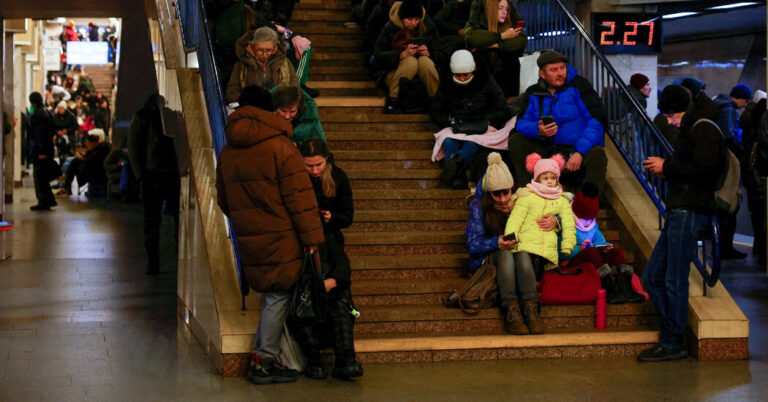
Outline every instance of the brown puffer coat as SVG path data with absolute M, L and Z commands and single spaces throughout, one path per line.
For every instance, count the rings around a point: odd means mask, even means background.
M 275 114 L 248 105 L 238 109 L 229 116 L 226 134 L 227 144 L 220 153 L 217 168 L 218 203 L 224 213 L 231 218 L 232 225 L 237 236 L 240 255 L 244 271 L 251 288 L 259 292 L 285 291 L 291 288 L 296 281 L 303 258 L 303 246 L 323 244 L 324 236 L 314 191 L 300 153 L 290 140 L 292 125 Z

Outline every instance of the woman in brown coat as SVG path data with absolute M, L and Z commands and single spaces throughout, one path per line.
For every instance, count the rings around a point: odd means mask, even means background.
M 226 134 L 227 144 L 220 153 L 217 168 L 218 203 L 231 222 L 238 239 L 238 246 L 244 271 L 249 284 L 255 291 L 264 293 L 264 304 L 255 341 L 255 348 L 247 379 L 256 384 L 294 381 L 299 377 L 296 371 L 283 368 L 276 360 L 292 287 L 296 281 L 303 259 L 304 247 L 314 251 L 325 240 L 312 185 L 305 169 L 302 157 L 291 141 L 292 128 L 290 123 L 274 113 L 270 93 L 254 85 L 244 89 L 239 101 L 241 107 L 229 116 Z

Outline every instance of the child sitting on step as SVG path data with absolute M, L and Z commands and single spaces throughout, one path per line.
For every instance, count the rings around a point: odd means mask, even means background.
M 559 217 L 562 225 L 561 236 L 562 236 L 561 249 L 569 254 L 575 246 L 576 240 L 574 221 L 569 201 L 564 195 L 559 180 L 561 170 L 565 164 L 563 157 L 558 154 L 549 159 L 542 159 L 538 153 L 532 153 L 526 159 L 526 168 L 533 173 L 533 180 L 517 193 L 518 199 L 506 224 L 505 235 L 514 234 L 518 243 L 514 249 L 516 265 L 534 270 L 538 283 L 544 270 L 555 268 L 558 264 L 558 236 L 555 231 L 545 232 L 541 230 L 536 222 L 547 214 Z M 523 316 L 528 322 L 530 333 L 543 333 L 543 326 L 531 323 L 539 323 L 538 310 L 538 301 L 529 301 L 523 307 Z
M 626 264 L 626 258 L 623 250 L 618 246 L 608 243 L 599 228 L 596 220 L 599 213 L 598 187 L 589 182 L 585 182 L 581 190 L 575 196 L 571 205 L 576 231 L 576 244 L 571 253 L 562 252 L 560 260 L 568 260 L 568 265 L 579 265 L 589 261 L 597 270 L 600 275 L 602 288 L 606 290 L 608 303 L 640 302 L 645 300 L 644 296 L 633 290 L 633 267 Z M 642 290 L 639 279 L 637 279 L 637 286 Z

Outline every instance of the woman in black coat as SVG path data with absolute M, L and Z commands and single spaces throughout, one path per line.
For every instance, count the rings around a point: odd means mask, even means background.
M 327 310 L 324 318 L 313 323 L 290 322 L 291 330 L 307 359 L 307 366 L 304 372 L 310 378 L 321 379 L 328 376 L 322 364 L 320 349 L 332 345 L 335 353 L 335 367 L 331 375 L 337 378 L 345 379 L 363 376 L 363 366 L 356 360 L 353 331 L 354 323 L 354 308 L 349 290 L 351 278 L 350 260 L 344 251 L 344 238 L 341 230 L 351 226 L 354 215 L 354 208 L 350 182 L 343 170 L 333 164 L 331 155 L 325 143 L 319 139 L 309 139 L 298 146 L 310 177 L 317 201 L 326 241 L 319 248 L 327 300 Z

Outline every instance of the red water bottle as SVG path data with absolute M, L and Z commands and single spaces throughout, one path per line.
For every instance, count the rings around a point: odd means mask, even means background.
M 606 291 L 603 289 L 598 289 L 597 299 L 596 304 L 596 308 L 595 329 L 605 329 L 607 324 L 607 314 Z

